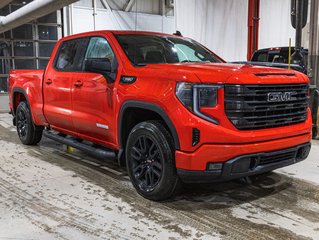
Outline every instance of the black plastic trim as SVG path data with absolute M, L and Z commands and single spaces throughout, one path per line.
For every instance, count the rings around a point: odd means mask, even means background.
M 31 113 L 31 109 L 29 101 L 28 96 L 25 91 L 24 89 L 16 87 L 16 89 L 15 87 L 12 91 L 12 115 L 15 116 L 16 109 L 14 109 L 15 97 L 14 97 L 16 93 L 20 93 L 23 94 L 27 102 L 27 104 L 29 108 L 29 109 Z
M 299 162 L 307 158 L 311 147 L 311 143 L 304 143 L 291 148 L 273 151 L 271 152 L 265 152 L 243 155 L 227 161 L 224 164 L 222 170 L 210 171 L 207 170 L 203 171 L 195 171 L 191 170 L 177 169 L 177 172 L 182 181 L 186 183 L 202 183 L 221 182 L 240 178 L 263 173 L 267 172 Z M 295 157 L 288 160 L 278 161 L 278 162 L 261 165 L 256 164 L 256 166 L 252 169 L 249 168 L 248 171 L 242 172 L 234 172 L 233 169 L 234 166 L 244 169 L 247 168 L 247 162 L 241 161 L 246 158 L 253 157 L 258 157 L 262 155 L 273 155 L 288 152 L 295 151 L 296 153 Z M 301 158 L 297 157 L 298 151 L 302 148 L 303 148 L 309 151 Z
M 122 132 L 123 116 L 125 112 L 125 110 L 132 107 L 133 108 L 137 108 L 149 110 L 154 112 L 160 115 L 161 117 L 165 122 L 169 129 L 172 134 L 174 141 L 175 149 L 178 150 L 180 149 L 180 145 L 178 135 L 174 126 L 172 122 L 168 116 L 163 109 L 159 106 L 155 104 L 151 103 L 132 100 L 129 100 L 124 103 L 121 108 L 119 118 L 119 125 L 118 123 L 119 129 L 118 134 L 120 145 L 123 146 Z
M 53 140 L 69 146 L 71 146 L 92 155 L 92 156 L 103 159 L 108 159 L 115 160 L 116 158 L 116 153 L 112 150 L 107 149 L 101 146 L 101 147 L 90 146 L 90 145 L 83 143 L 75 139 L 70 138 L 58 135 L 47 130 L 43 132 L 44 136 Z

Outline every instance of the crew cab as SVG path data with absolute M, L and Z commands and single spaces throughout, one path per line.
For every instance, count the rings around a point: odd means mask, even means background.
M 9 81 L 10 107 L 20 140 L 24 145 L 36 145 L 41 139 L 42 135 L 104 159 L 115 159 L 122 165 L 126 165 L 129 176 L 138 193 L 146 198 L 157 201 L 172 197 L 181 183 L 197 183 L 223 181 L 264 173 L 304 160 L 309 155 L 311 136 L 311 119 L 308 104 L 309 79 L 305 75 L 295 71 L 247 65 L 228 64 L 212 52 L 192 39 L 160 33 L 127 31 L 95 31 L 66 37 L 60 40 L 55 47 L 45 70 L 11 70 Z

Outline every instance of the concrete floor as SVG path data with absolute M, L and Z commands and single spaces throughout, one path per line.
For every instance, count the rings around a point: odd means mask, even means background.
M 304 162 L 255 178 L 252 184 L 245 185 L 237 181 L 226 183 L 207 185 L 190 185 L 175 199 L 162 203 L 151 202 L 137 195 L 129 181 L 126 173 L 113 163 L 96 160 L 78 151 L 68 155 L 63 146 L 45 138 L 36 147 L 26 147 L 20 144 L 15 130 L 11 125 L 11 116 L 7 114 L 0 114 L 0 239 L 146 239 L 262 239 L 319 239 L 319 142 L 313 142 L 312 150 L 309 158 Z

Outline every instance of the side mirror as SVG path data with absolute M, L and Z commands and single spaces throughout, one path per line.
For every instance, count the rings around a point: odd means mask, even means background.
M 85 60 L 85 63 L 84 70 L 88 72 L 99 73 L 105 76 L 105 75 L 108 76 L 112 71 L 112 65 L 109 59 L 103 58 L 99 58 L 95 59 L 89 59 Z

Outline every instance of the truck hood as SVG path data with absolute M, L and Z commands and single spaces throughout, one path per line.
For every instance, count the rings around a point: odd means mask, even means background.
M 157 74 L 157 70 L 162 76 L 167 74 L 178 81 L 191 79 L 192 81 L 196 78 L 199 82 L 206 83 L 231 84 L 280 84 L 303 83 L 308 83 L 309 81 L 305 75 L 298 72 L 290 70 L 266 67 L 259 66 L 255 66 L 248 64 L 239 64 L 217 63 L 188 63 L 184 64 L 152 64 L 145 67 L 152 70 L 153 74 Z

